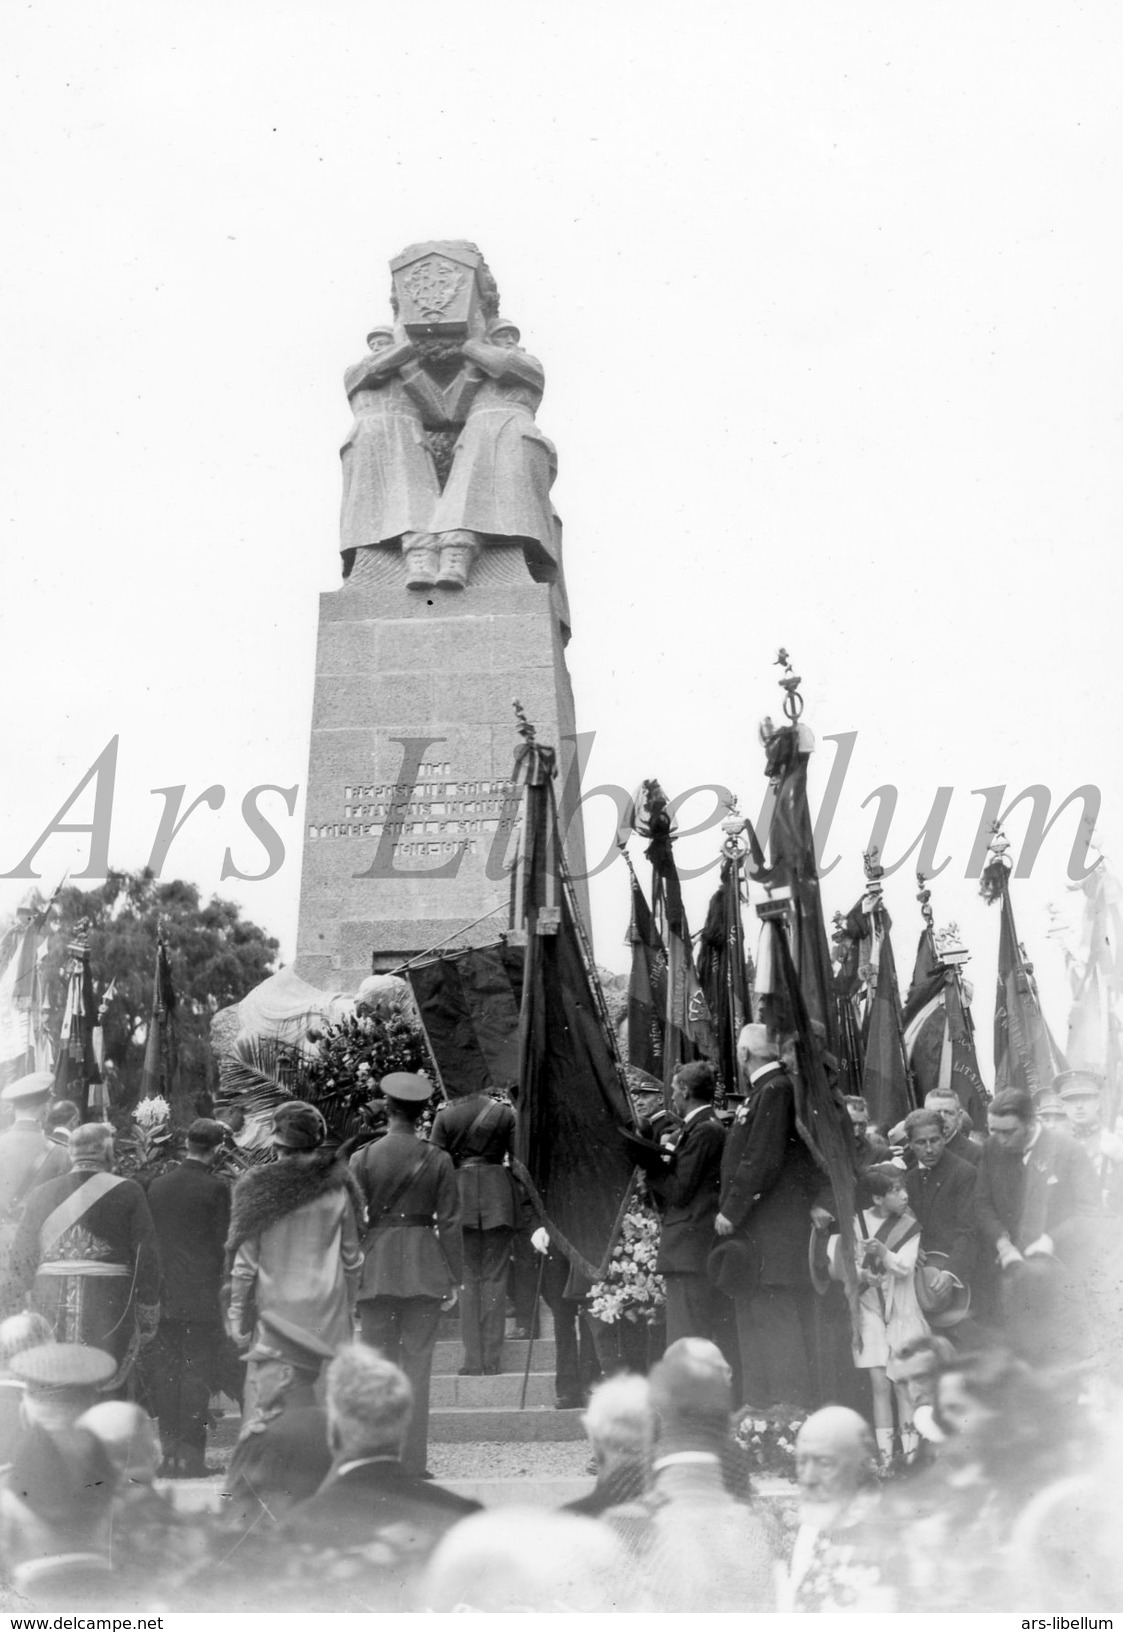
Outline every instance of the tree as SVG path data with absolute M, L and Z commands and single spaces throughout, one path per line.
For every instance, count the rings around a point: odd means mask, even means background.
M 237 904 L 214 897 L 203 905 L 198 886 L 182 880 L 160 881 L 147 869 L 138 872 L 112 872 L 100 887 L 87 892 L 69 885 L 60 896 L 48 951 L 46 973 L 55 1037 L 62 1018 L 67 947 L 82 919 L 89 921 L 90 960 L 98 999 L 116 982 L 103 1019 L 106 1058 L 115 1060 L 131 1101 L 139 1087 L 146 1037 L 151 1015 L 158 930 L 167 945 L 177 1003 L 175 1015 L 179 1069 L 173 1112 L 177 1121 L 191 1120 L 195 1095 L 212 1085 L 214 1074 L 208 1043 L 210 1019 L 221 1008 L 238 1001 L 273 972 L 280 943 L 242 916 Z

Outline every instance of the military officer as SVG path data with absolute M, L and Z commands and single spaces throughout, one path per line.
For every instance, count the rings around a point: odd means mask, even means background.
M 432 1093 L 432 1084 L 422 1075 L 400 1072 L 383 1077 L 380 1086 L 389 1110 L 387 1135 L 353 1154 L 350 1167 L 364 1195 L 368 1217 L 358 1302 L 362 1339 L 406 1373 L 413 1391 L 414 1411 L 401 1454 L 405 1472 L 416 1477 L 426 1474 L 430 1372 L 441 1310 L 454 1307 L 463 1275 L 459 1190 L 453 1162 L 445 1151 L 417 1138 L 417 1124 Z
M 510 1168 L 503 1164 L 513 1151 L 515 1119 L 512 1107 L 479 1090 L 442 1107 L 434 1121 L 429 1143 L 448 1152 L 457 1171 L 464 1259 L 464 1277 L 459 1296 L 464 1362 L 461 1375 L 495 1374 L 500 1372 L 505 1323 L 506 1285 L 516 1222 Z
M 28 1193 L 38 1185 L 68 1172 L 71 1164 L 68 1148 L 48 1140 L 43 1125 L 54 1083 L 51 1072 L 37 1071 L 21 1077 L 7 1086 L 0 1097 L 14 1112 L 14 1122 L 0 1138 L 0 1258 L 6 1266 L 9 1251 Z

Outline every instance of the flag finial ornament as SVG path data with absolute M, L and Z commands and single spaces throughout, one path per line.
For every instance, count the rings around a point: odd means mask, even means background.
M 534 744 L 536 737 L 536 729 L 528 718 L 520 700 L 516 698 L 511 701 L 516 718 L 518 732 L 528 744 Z
M 724 836 L 721 846 L 722 855 L 731 859 L 742 859 L 747 853 L 750 846 L 746 837 L 747 819 L 739 813 L 737 795 L 733 794 L 725 801 L 727 814 L 720 824 Z
M 774 664 L 783 668 L 785 672 L 781 677 L 779 683 L 786 693 L 783 706 L 785 715 L 793 724 L 797 722 L 803 711 L 803 701 L 798 689 L 801 683 L 801 677 L 794 673 L 787 650 L 781 646 L 774 660 Z
M 934 936 L 934 913 L 930 903 L 932 892 L 927 886 L 927 882 L 923 871 L 917 870 L 916 877 L 918 886 L 917 899 L 920 905 L 922 918 L 924 922 L 926 932 Z
M 1013 862 L 1008 853 L 1010 845 L 997 821 L 991 825 L 991 837 L 988 847 L 988 857 L 980 879 L 980 894 L 989 904 L 999 900 L 1005 892 Z

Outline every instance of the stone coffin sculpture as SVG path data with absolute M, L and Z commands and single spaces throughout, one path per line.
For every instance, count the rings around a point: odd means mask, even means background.
M 549 497 L 557 469 L 555 449 L 534 422 L 546 382 L 541 364 L 521 348 L 519 328 L 499 315 L 496 283 L 475 247 L 461 242 L 415 245 L 391 262 L 395 327 L 371 330 L 368 355 L 345 374 L 345 386 L 356 419 L 344 448 L 341 541 L 346 578 L 358 549 L 390 546 L 403 550 L 410 590 L 464 589 L 480 550 L 490 543 L 520 543 L 532 579 L 554 585 L 560 578 L 560 524 Z

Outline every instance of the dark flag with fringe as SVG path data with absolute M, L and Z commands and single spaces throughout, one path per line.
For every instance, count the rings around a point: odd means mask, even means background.
M 905 1052 L 901 1008 L 888 914 L 880 909 L 870 917 L 871 943 L 870 997 L 865 1027 L 862 1093 L 866 1100 L 871 1121 L 886 1133 L 915 1108 L 916 1101 Z
M 714 1036 L 714 1062 L 727 1093 L 744 1093 L 744 1085 L 740 1082 L 736 1046 L 742 1028 L 751 1018 L 751 997 L 741 912 L 740 858 L 726 855 L 722 860 L 719 886 L 711 899 L 700 941 L 698 976 L 709 1010 Z
M 1064 1059 L 1050 1034 L 1042 1012 L 1032 967 L 1018 939 L 1009 891 L 1010 864 L 1005 854 L 1008 842 L 999 835 L 991 844 L 992 858 L 983 871 L 980 892 L 988 902 L 1000 904 L 1000 926 L 994 1036 L 995 1094 L 1008 1087 L 1022 1088 L 1034 1095 L 1049 1087 L 1055 1074 L 1064 1067 Z
M 811 750 L 802 734 L 803 728 L 795 724 L 775 729 L 765 743 L 767 759 L 766 768 L 776 800 L 769 832 L 769 849 L 773 859 L 769 874 L 773 887 L 786 885 L 791 889 L 793 916 L 791 935 L 791 952 L 809 1018 L 823 1027 L 831 1054 L 839 1054 L 838 1022 L 829 945 L 822 909 L 811 819 L 807 795 L 807 768 Z
M 632 948 L 627 1003 L 627 1034 L 628 1064 L 644 1071 L 661 1083 L 664 1078 L 664 1030 L 667 1007 L 667 954 L 638 880 L 632 870 L 631 875 L 631 913 L 627 940 Z
M 523 785 L 520 850 L 513 876 L 513 940 L 526 938 L 520 1021 L 520 1087 L 516 1106 L 516 1171 L 552 1239 L 580 1275 L 596 1281 L 606 1269 L 632 1189 L 634 1166 L 623 1135 L 633 1126 L 631 1112 L 604 1001 L 578 914 L 557 835 L 554 750 L 537 745 L 531 728 L 523 724 L 524 743 L 516 759 L 515 776 Z
M 985 1134 L 987 1097 L 978 1064 L 969 1012 L 960 988 L 957 971 L 943 962 L 930 929 L 921 935 L 912 980 L 903 1009 L 905 1047 L 920 1103 L 935 1088 L 952 1088 L 976 1130 Z
M 166 1098 L 170 1105 L 178 1065 L 175 1014 L 177 1003 L 166 944 L 161 937 L 157 942 L 152 1009 L 145 1050 L 140 1089 L 140 1099 L 161 1096 Z
M 88 921 L 84 920 L 78 926 L 73 941 L 68 944 L 69 961 L 66 970 L 66 995 L 55 1068 L 54 1097 L 76 1103 L 83 1120 L 89 1109 L 90 1088 L 99 1076 L 93 1043 L 93 1032 L 97 1022 L 98 1014 L 89 955 Z
M 642 806 L 635 811 L 635 830 L 649 839 L 646 855 L 653 868 L 653 898 L 667 958 L 663 1078 L 667 1090 L 678 1066 L 700 1058 L 712 1058 L 714 1050 L 712 1019 L 694 964 L 690 936 L 673 849 L 673 823 L 668 811 L 668 799 L 657 779 L 649 779 L 642 785 Z
M 839 1257 L 854 1333 L 858 1328 L 858 1280 L 853 1248 L 857 1178 L 856 1150 L 851 1123 L 840 1092 L 831 1083 L 811 1024 L 782 913 L 777 904 L 766 908 L 760 967 L 768 969 L 768 992 L 757 991 L 766 1023 L 778 1038 L 792 1038 L 795 1068 L 792 1072 L 798 1132 L 833 1191 L 833 1213 L 839 1229 Z
M 454 1098 L 481 1091 L 517 1089 L 519 1069 L 519 1044 L 518 1033 L 524 958 L 524 950 L 502 941 L 497 944 L 436 955 L 412 962 L 406 970 L 425 1034 L 447 1096 Z

